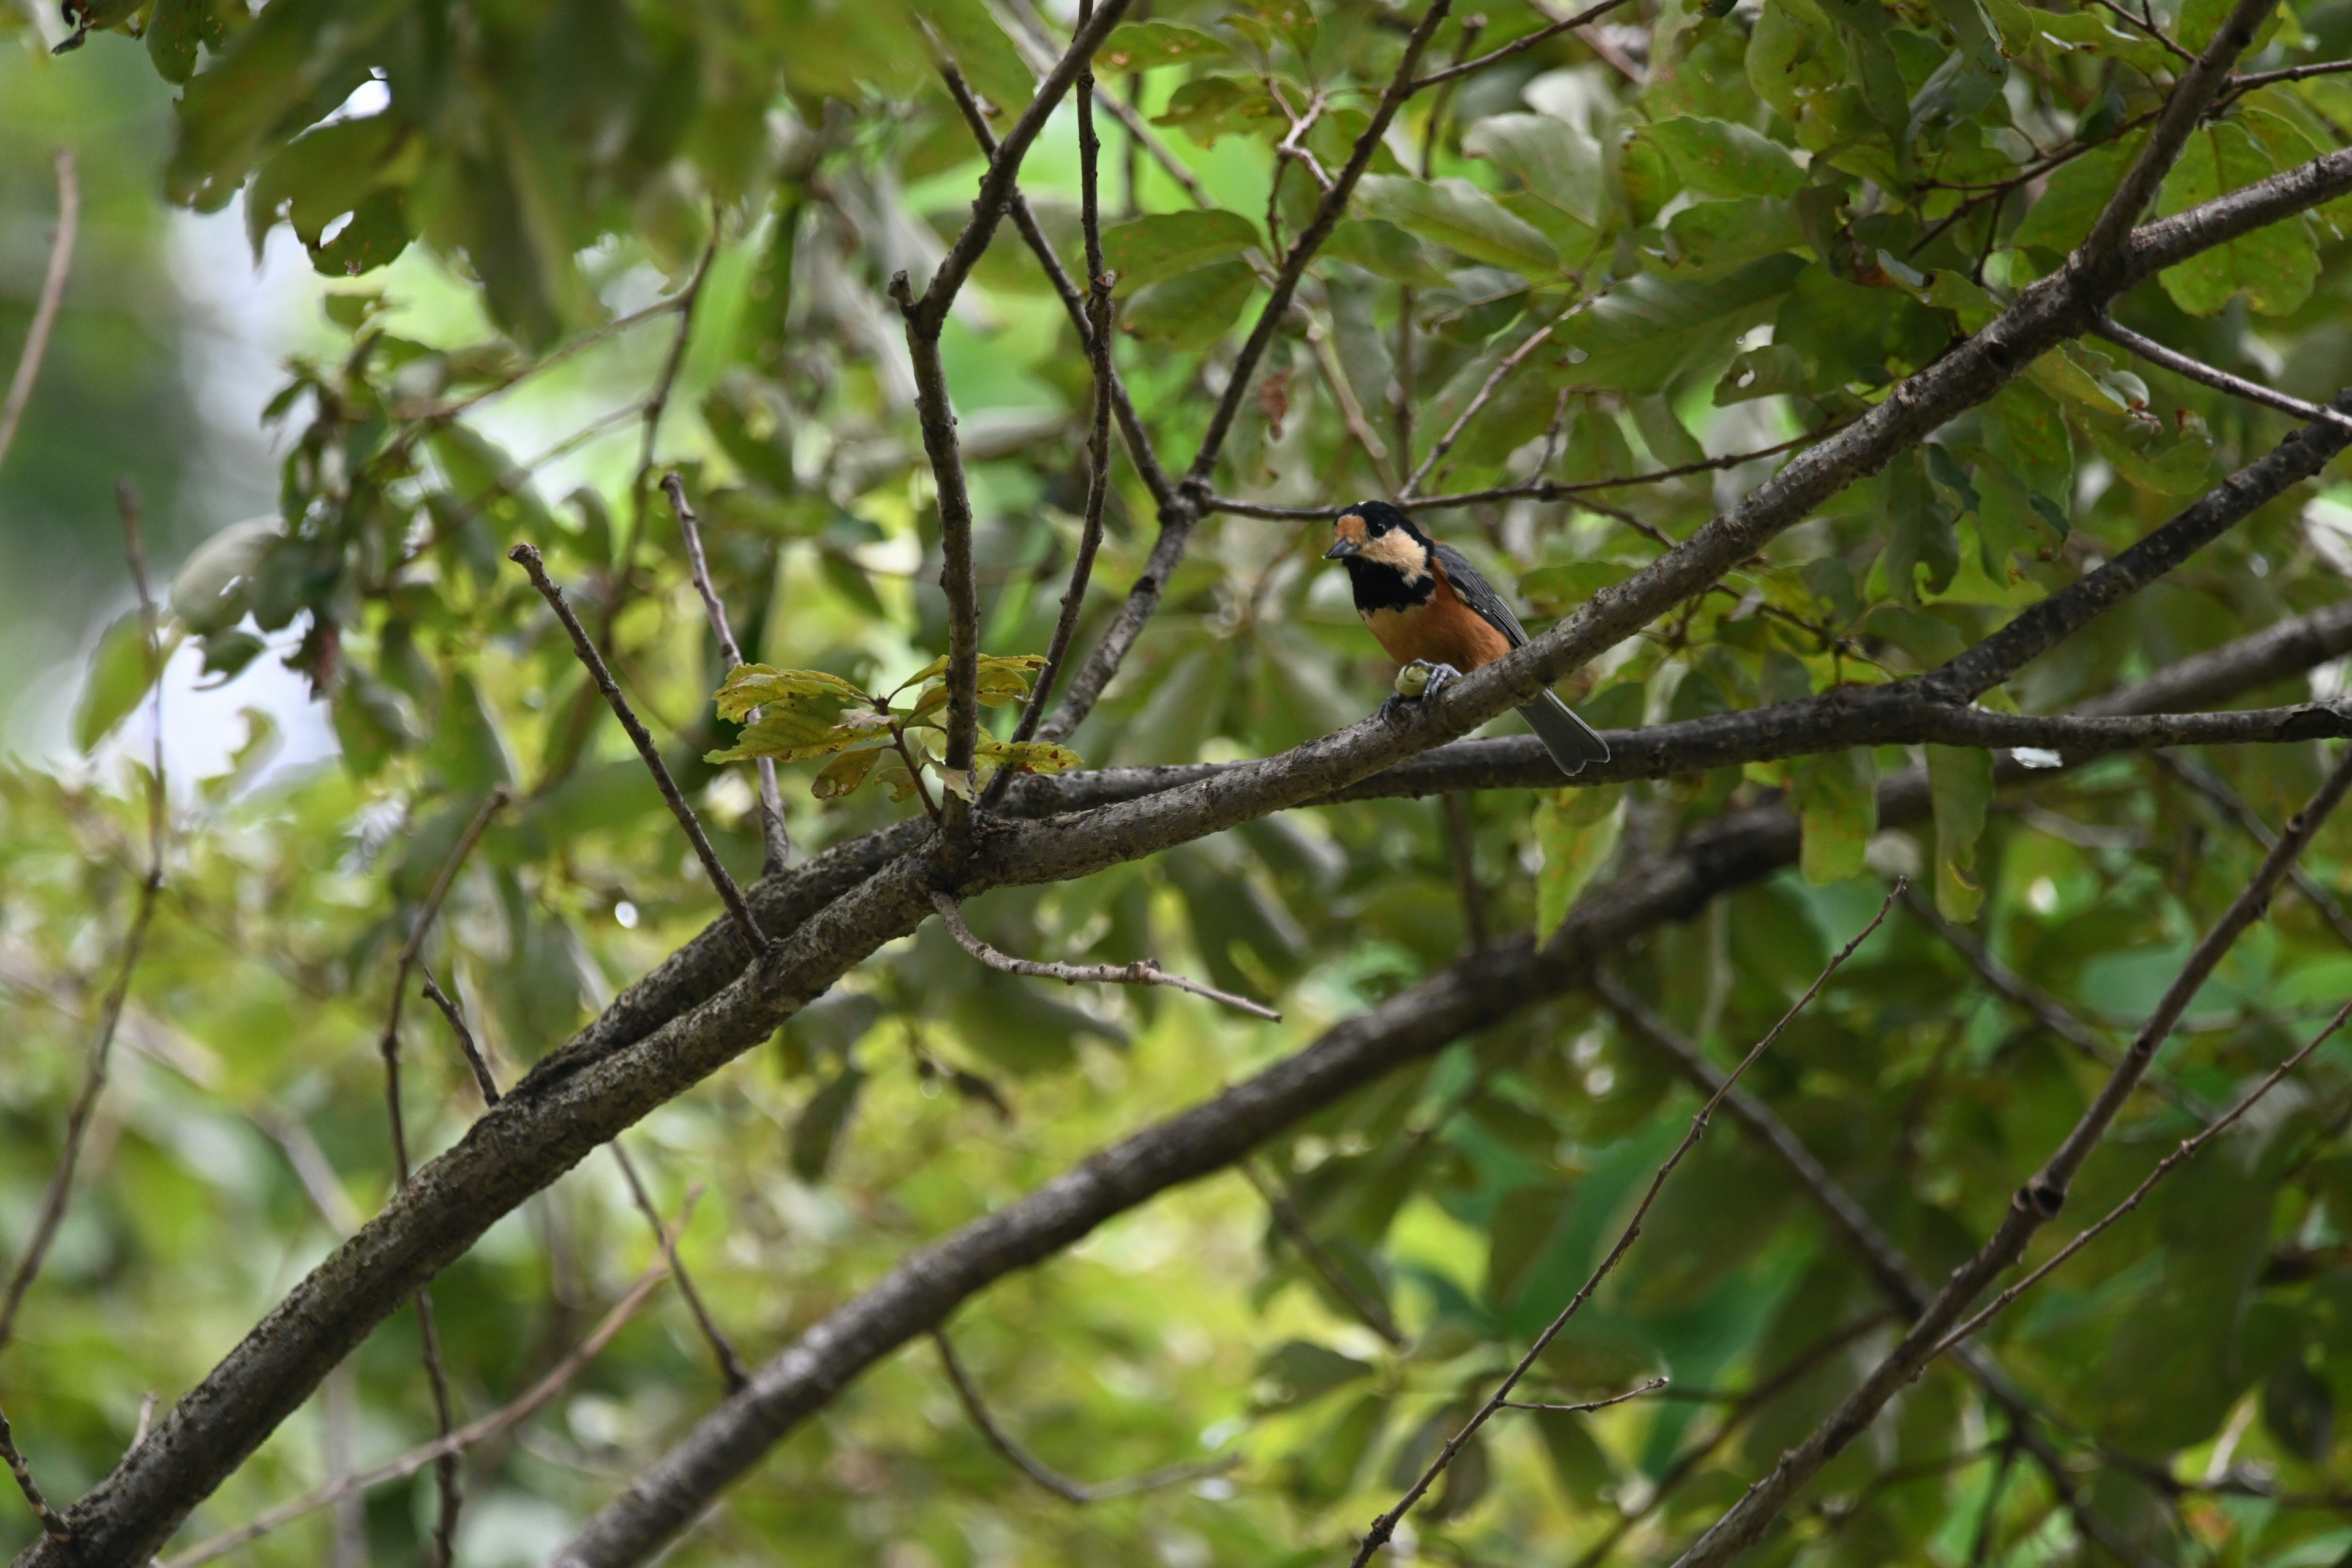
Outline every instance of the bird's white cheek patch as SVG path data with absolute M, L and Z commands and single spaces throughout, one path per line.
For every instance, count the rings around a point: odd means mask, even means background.
M 1402 532 L 1392 531 L 1366 542 L 1361 548 L 1360 558 L 1391 567 L 1401 573 L 1408 584 L 1417 583 L 1427 575 L 1426 553 L 1411 537 Z

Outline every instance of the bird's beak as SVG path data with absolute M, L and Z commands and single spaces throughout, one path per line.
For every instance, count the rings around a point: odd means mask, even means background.
M 1360 542 L 1343 538 L 1339 540 L 1325 552 L 1324 560 L 1340 560 L 1359 555 L 1361 551 Z

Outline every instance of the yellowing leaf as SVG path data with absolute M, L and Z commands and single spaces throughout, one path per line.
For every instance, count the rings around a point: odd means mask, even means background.
M 1062 773 L 1081 765 L 1084 759 L 1072 749 L 1056 743 L 1034 741 L 1011 743 L 984 735 L 979 738 L 975 752 L 981 760 L 1024 773 L 1048 774 Z
M 1807 881 L 1817 885 L 1849 879 L 1863 871 L 1868 842 L 1877 829 L 1874 763 L 1868 749 L 1856 748 L 1803 758 L 1792 769 L 1791 797 L 1801 819 L 1801 871 Z
M 1935 889 L 1937 907 L 1947 919 L 1964 923 L 1973 921 L 1983 900 L 1983 889 L 1976 875 L 1977 849 L 1993 785 L 1990 753 L 1981 748 L 1926 747 L 1936 833 Z
M 761 664 L 736 666 L 714 695 L 719 717 L 740 721 L 754 709 L 811 698 L 837 699 L 843 702 L 870 700 L 859 688 L 828 672 L 801 669 L 779 669 Z

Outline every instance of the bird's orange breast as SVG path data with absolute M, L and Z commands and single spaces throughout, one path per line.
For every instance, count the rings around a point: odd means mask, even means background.
M 1500 658 L 1512 647 L 1507 636 L 1465 604 L 1441 575 L 1430 598 L 1421 605 L 1401 610 L 1384 609 L 1359 613 L 1372 634 L 1391 657 L 1406 665 L 1417 659 L 1450 665 L 1465 672 Z

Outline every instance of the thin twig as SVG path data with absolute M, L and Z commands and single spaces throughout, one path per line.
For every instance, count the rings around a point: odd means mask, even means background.
M 1007 211 L 1063 306 L 1068 321 L 1093 361 L 1093 334 L 1087 298 L 1069 277 L 1051 242 L 1016 185 Z M 1158 505 L 1165 509 L 1177 501 L 1176 487 L 1160 464 L 1115 363 L 1107 360 L 1114 409 L 1131 461 Z M 951 64 L 941 67 L 943 79 L 983 153 L 992 156 L 998 144 L 974 93 Z
M 1097 87 L 1097 101 L 1129 132 L 1129 147 L 1146 151 L 1196 206 L 1208 210 L 1219 205 L 1191 169 L 1154 133 L 1132 102 Z M 1059 50 L 1052 39 L 1050 26 L 1028 0 L 1006 0 L 1005 8 L 1018 24 L 1013 37 L 1031 68 L 1042 73 L 1050 68 Z
M 2152 1169 L 2123 1201 L 2072 1238 L 2040 1267 L 2007 1289 L 1938 1342 L 1929 1356 L 1938 1355 L 1973 1335 L 1984 1324 L 2130 1213 L 2136 1211 L 2155 1185 L 2245 1114 L 2338 1030 L 2352 1015 L 2352 1000 L 2347 1000 L 2310 1040 L 2265 1076 L 2256 1087 L 2221 1116 L 2192 1136 L 2184 1139 Z
M 2092 325 L 2093 332 L 2165 369 L 2231 395 L 2310 421 L 2325 422 L 2352 431 L 2352 416 L 2273 390 L 2198 361 L 2126 328 L 2103 313 Z
M 165 833 L 168 801 L 163 738 L 163 655 L 160 641 L 160 616 L 148 577 L 139 496 L 127 479 L 118 483 L 118 500 L 128 565 L 141 605 L 150 699 L 151 752 L 146 788 L 148 867 L 142 879 L 114 979 L 106 994 L 80 1087 L 68 1114 L 58 1158 L 46 1186 L 29 1239 L 0 1300 L 0 1348 L 10 1342 L 21 1307 L 41 1269 L 64 1217 L 81 1152 L 107 1079 L 111 1054 L 133 978 L 149 936 L 163 884 Z
M 161 1568 L 194 1568 L 235 1551 L 289 1522 L 348 1497 L 415 1474 L 520 1424 L 545 1406 L 615 1337 L 668 1274 L 666 1251 L 657 1251 L 656 1259 L 589 1334 L 531 1387 L 506 1405 L 383 1464 L 359 1472 L 270 1510 L 247 1523 L 201 1542 L 161 1564 Z M 676 1228 L 683 1228 L 687 1215 L 682 1213 Z
M 0 400 L 0 463 L 4 463 L 40 371 L 70 271 L 79 225 L 80 197 L 75 157 L 70 148 L 59 147 L 52 153 L 58 193 L 58 214 L 43 286 L 4 402 Z
M 58 1542 L 69 1542 L 73 1537 L 64 1519 L 49 1503 L 31 1473 L 28 1463 L 14 1441 L 12 1429 L 5 1414 L 0 1412 L 0 1460 L 5 1460 L 28 1506 L 48 1538 Z
M 1010 974 L 1061 981 L 1066 984 L 1094 983 L 1171 987 L 1199 995 L 1270 1021 L 1281 1021 L 1281 1013 L 1262 1004 L 1162 970 L 1148 957 L 1125 965 L 1076 965 L 1021 959 L 1004 953 L 977 938 L 961 917 L 956 899 L 943 891 L 933 891 L 931 899 L 945 925 L 959 944 L 986 965 Z
M 1958 954 L 1991 990 L 2032 1016 L 2036 1021 L 2086 1057 L 2113 1071 L 2123 1059 L 2120 1050 L 2062 1003 L 2007 967 L 1972 933 L 1944 919 L 1929 899 L 1915 889 L 1905 892 L 1905 902 L 1913 916 Z M 2210 1110 L 2167 1079 L 2148 1079 L 2147 1086 L 2202 1121 L 2210 1118 Z
M 1395 492 L 1396 479 L 1388 464 L 1389 452 L 1373 428 L 1337 356 L 1329 333 L 1319 319 L 1311 319 L 1306 335 L 1316 363 L 1340 411 L 1346 429 L 1363 452 L 1378 481 L 1385 491 Z
M 1244 1157 L 1234 1167 L 1266 1205 L 1270 1215 L 1304 1261 L 1355 1311 L 1360 1320 L 1393 1347 L 1402 1349 L 1408 1339 L 1384 1303 L 1349 1277 L 1315 1236 L 1290 1199 L 1260 1174 L 1252 1160 Z
M 2131 27 L 2150 37 L 2179 59 L 2193 63 L 2197 57 L 2151 21 L 2136 16 L 2112 0 L 2091 0 L 2094 4 L 2112 13 Z
M 1419 486 L 1514 372 L 1563 324 L 1601 296 L 1597 294 L 1584 297 L 1535 331 L 1494 367 L 1477 391 L 1440 439 L 1432 446 L 1407 479 L 1398 498 L 1401 501 L 1411 499 Z
M 1188 1482 L 1227 1471 L 1239 1462 L 1237 1458 L 1170 1467 L 1097 1485 L 1074 1481 L 1045 1466 L 1014 1442 L 992 1418 L 943 1330 L 934 1329 L 930 1335 L 950 1382 L 966 1414 L 992 1448 L 1042 1489 L 1073 1504 L 1085 1505 Z
M 2276 846 L 2276 836 L 2244 799 L 2211 771 L 2187 762 L 2165 750 L 2147 753 L 2157 765 L 2203 795 L 2231 818 L 2267 853 Z M 2352 947 L 2352 916 L 2328 889 L 2298 863 L 2290 870 L 2290 882 L 2347 945 Z
M 1099 140 L 1093 122 L 1094 77 L 1089 69 L 1080 72 L 1076 97 L 1080 146 L 1082 237 L 1088 279 L 1087 338 L 1093 384 L 1093 414 L 1087 449 L 1089 475 L 1080 540 L 1043 665 L 1012 737 L 1015 746 L 1033 741 L 1066 661 L 1103 535 L 1108 485 L 1113 382 L 1111 364 L 1112 279 L 1105 265 L 1101 243 L 1098 191 Z M 1009 765 L 1000 769 L 985 798 L 992 806 L 1000 801 L 1020 770 Z M 1083 26 L 1090 15 L 1092 0 L 1080 0 L 1079 24 Z
M 1607 0 L 1570 16 L 1557 20 L 1476 58 L 1458 63 L 1412 82 L 1411 87 L 1415 91 L 1479 71 L 1539 45 L 1563 33 L 1578 30 L 1624 4 L 1626 0 Z
M 1624 1403 L 1666 1387 L 1669 1380 L 1661 1374 L 1622 1393 L 1596 1400 L 1575 1404 L 1503 1401 L 1500 1408 L 1518 1410 L 1568 1414 L 1590 1413 Z
M 422 994 L 440 1010 L 452 1029 L 461 1053 L 473 1075 L 486 1105 L 495 1105 L 500 1097 L 493 1073 L 456 1002 L 438 984 L 428 964 L 420 960 L 418 965 L 422 982 Z
M 710 1313 L 677 1252 L 678 1235 L 667 1230 L 633 1163 L 617 1135 L 610 1145 L 635 1207 L 651 1226 L 686 1302 L 712 1352 L 724 1384 L 730 1394 L 747 1386 L 750 1374 L 731 1342 Z M 698 1192 L 698 1187 L 688 1195 L 689 1209 Z
M 576 653 L 641 755 L 670 810 L 681 826 L 727 910 L 753 953 L 763 952 L 768 943 L 736 883 L 719 858 L 714 848 L 663 761 L 652 739 L 622 694 L 611 672 L 558 586 L 547 575 L 540 552 L 528 542 L 516 544 L 509 552 L 509 558 L 521 565 L 570 635 Z
M 1772 446 L 1639 474 L 1577 481 L 1537 481 L 1475 491 L 1417 498 L 1412 504 L 1416 511 L 1448 510 L 1508 500 L 1554 500 L 1579 498 L 1594 491 L 1664 482 L 1703 472 L 1721 470 L 1777 455 L 1825 439 L 1849 422 L 1841 418 L 1806 434 Z M 1203 503 L 1207 510 L 1274 521 L 1331 521 L 1347 509 L 1343 506 L 1310 507 L 1274 506 L 1213 495 Z
M 408 973 L 421 963 L 421 950 L 457 875 L 499 809 L 508 802 L 509 791 L 503 784 L 494 788 L 469 822 L 433 881 L 397 958 L 391 1001 L 378 1050 L 383 1064 L 390 1136 L 398 1187 L 406 1188 L 412 1175 L 402 1108 L 399 1034 Z M 412 1299 L 418 1324 L 422 1359 L 440 1434 L 445 1436 L 455 1428 L 455 1416 L 430 1290 L 419 1289 Z M 436 1466 L 439 1505 L 432 1538 L 432 1559 L 438 1568 L 449 1568 L 462 1502 L 462 1471 L 455 1454 L 444 1457 Z M 455 1023 L 456 1012 L 442 996 L 441 1003 Z M 438 993 L 427 972 L 427 995 Z M 460 1022 L 460 1036 L 471 1046 Z
M 1373 1521 L 1352 1560 L 1351 1568 L 1362 1568 L 1392 1537 L 1397 1525 L 1490 1417 L 1507 1404 L 1511 1392 L 1636 1242 L 1645 1217 L 1669 1176 L 1706 1132 L 1713 1113 L 1748 1069 L 1770 1047 L 1884 921 L 1906 882 L 1899 878 L 1875 914 L 1830 961 L 1815 980 L 1748 1053 L 1693 1118 L 1688 1131 L 1657 1171 L 1618 1239 L 1564 1308 L 1539 1334 L 1486 1403 L 1448 1440 L 1398 1503 Z
M 740 647 L 734 637 L 725 605 L 717 594 L 709 574 L 698 527 L 698 519 L 688 502 L 680 475 L 673 469 L 661 479 L 684 540 L 693 579 L 730 670 L 746 663 Z M 773 875 L 786 868 L 790 856 L 790 844 L 774 761 L 763 755 L 756 760 L 767 874 Z M 760 715 L 756 707 L 746 717 L 748 722 L 756 722 Z

